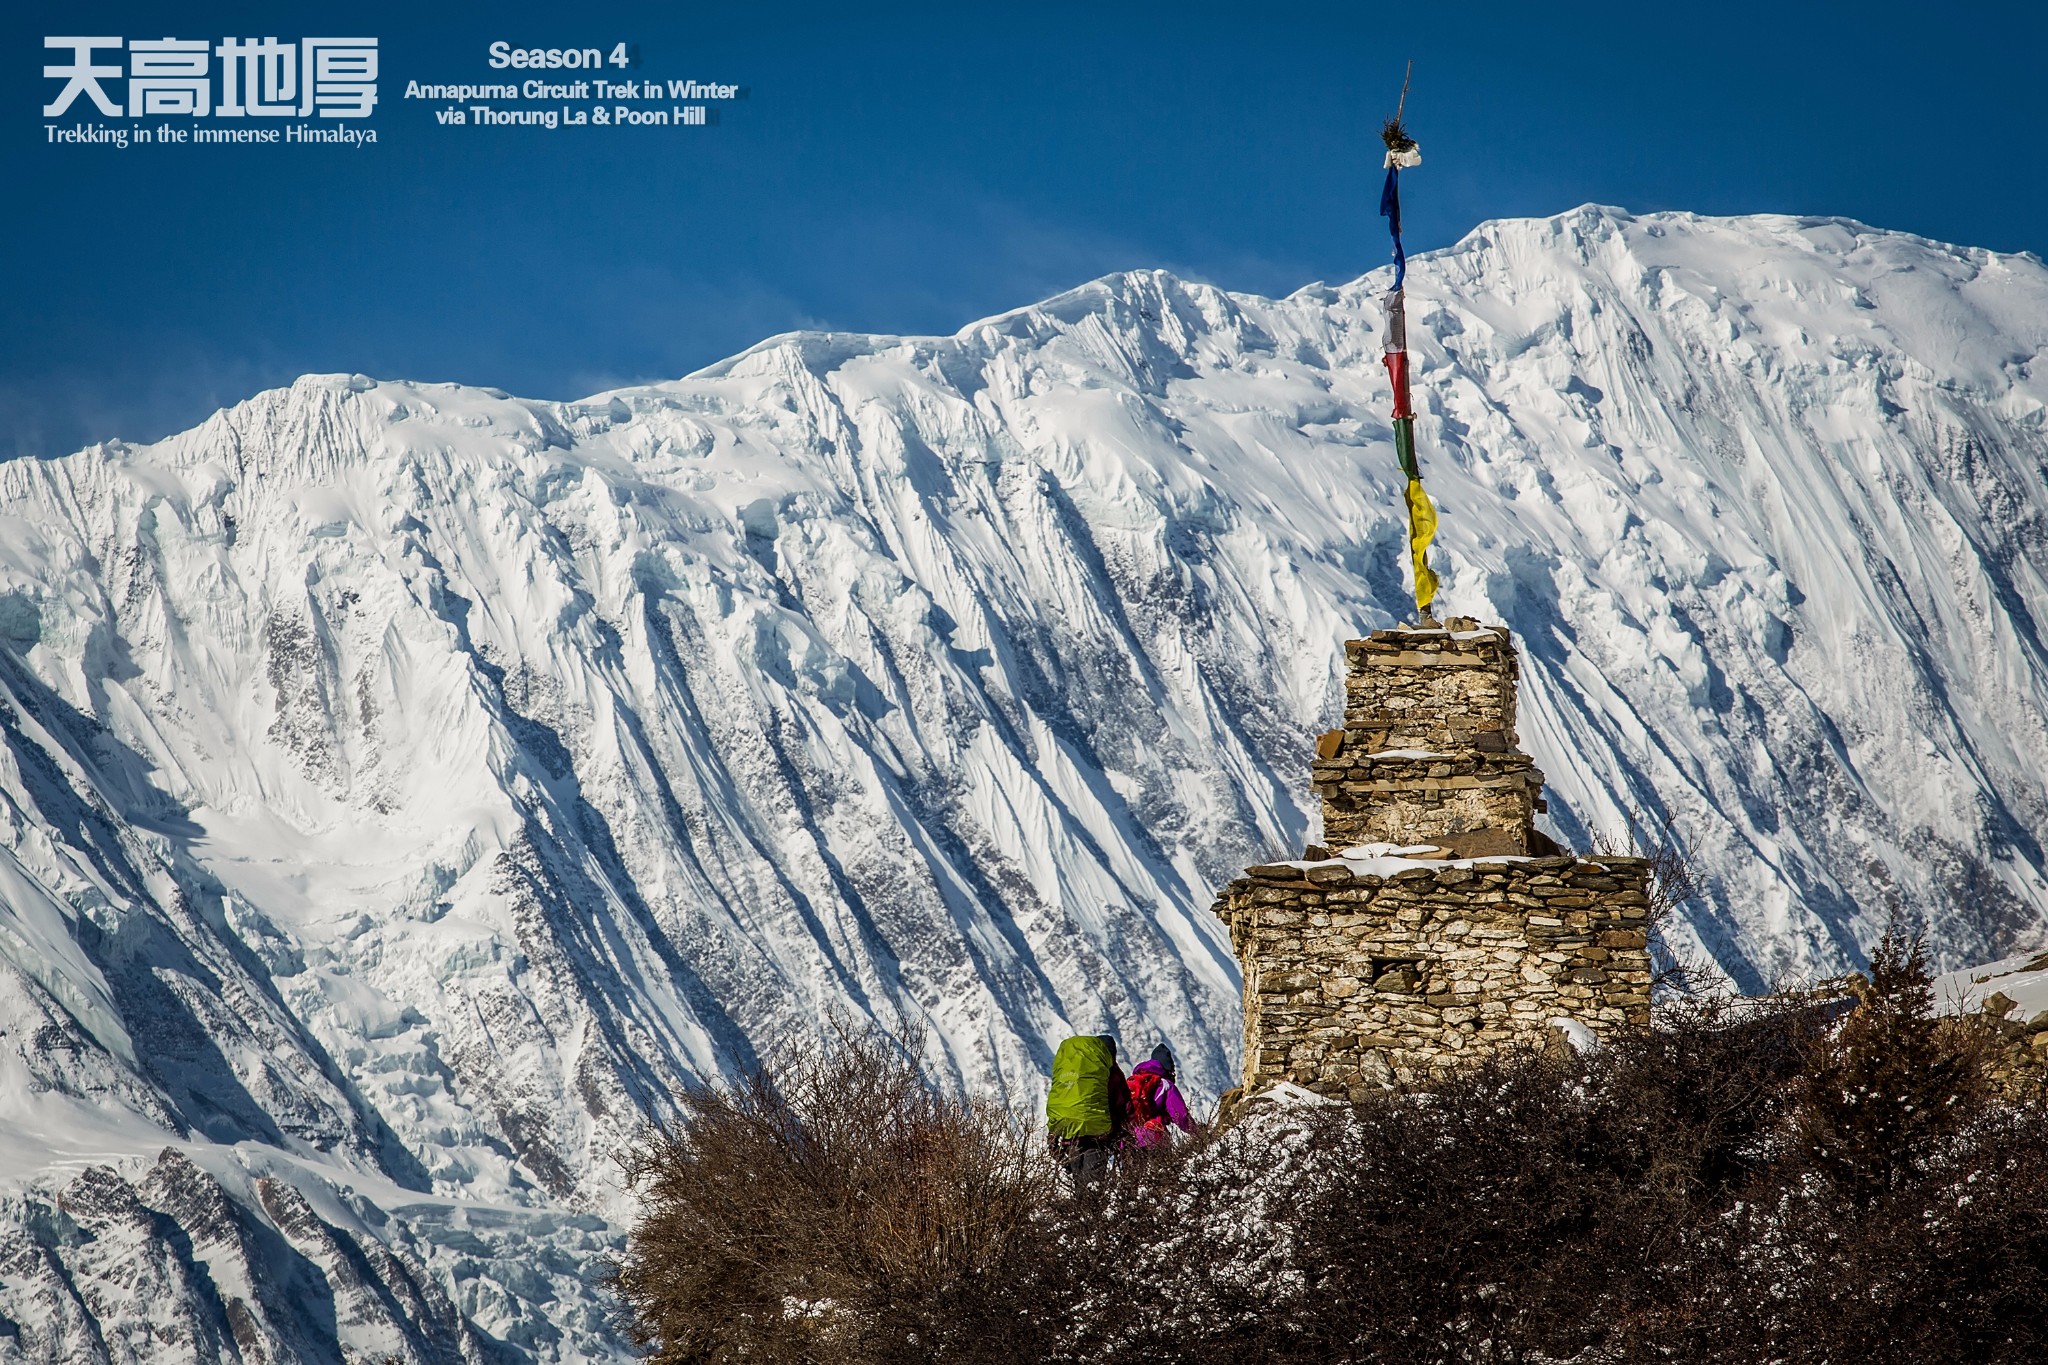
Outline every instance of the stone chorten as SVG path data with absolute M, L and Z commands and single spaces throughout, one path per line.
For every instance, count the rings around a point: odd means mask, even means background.
M 1319 740 L 1312 778 L 1323 805 L 1325 847 L 1311 847 L 1302 861 L 1252 867 L 1221 891 L 1214 910 L 1228 923 L 1244 978 L 1246 1091 L 1283 1079 L 1328 1095 L 1356 1098 L 1384 1086 L 1424 1084 L 1505 1046 L 1541 1047 L 1649 1022 L 1647 860 L 1565 855 L 1531 824 L 1543 807 L 1542 778 L 1514 732 L 1518 660 L 1508 631 L 1453 617 L 1446 628 L 1385 630 L 1348 643 L 1345 724 Z
M 1365 844 L 1432 845 L 1452 857 L 1558 851 L 1532 827 L 1533 813 L 1543 810 L 1542 775 L 1518 745 L 1515 723 L 1518 660 L 1506 629 L 1374 632 L 1369 639 L 1348 641 L 1345 726 L 1321 736 L 1313 769 L 1315 788 L 1324 805 L 1324 844 L 1333 849 Z

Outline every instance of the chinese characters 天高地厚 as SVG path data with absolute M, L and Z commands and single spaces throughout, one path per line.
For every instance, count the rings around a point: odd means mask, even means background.
M 216 47 L 204 40 L 69 36 L 45 38 L 45 47 L 70 52 L 71 63 L 44 66 L 45 77 L 65 82 L 43 113 L 47 118 L 62 115 L 83 96 L 105 116 L 282 117 L 368 118 L 377 103 L 378 40 L 374 38 L 223 38 Z M 126 78 L 126 105 L 109 94 L 105 83 Z M 125 68 L 115 59 L 101 61 L 96 54 L 107 49 L 128 54 Z

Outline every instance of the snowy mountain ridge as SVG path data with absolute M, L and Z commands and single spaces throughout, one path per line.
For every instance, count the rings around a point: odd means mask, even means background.
M 167 440 L 0 468 L 0 1359 L 600 1359 L 622 1350 L 593 1278 L 628 1206 L 608 1156 L 683 1083 L 739 1068 L 843 1014 L 922 1036 L 935 1074 L 1029 1107 L 1060 1035 L 1111 1028 L 1132 1048 L 1170 1039 L 1195 1090 L 1214 1096 L 1236 1069 L 1237 978 L 1208 897 L 1245 862 L 1296 852 L 1314 833 L 1306 776 L 1310 737 L 1337 713 L 1341 639 L 1409 615 L 1381 348 L 1383 272 L 1273 301 L 1136 271 L 932 339 L 792 333 L 683 380 L 551 404 L 465 387 L 311 375 Z M 2043 457 L 2048 455 L 2048 268 L 1831 219 L 1717 219 L 1587 208 L 1551 219 L 1491 223 L 1410 265 L 1409 288 L 1423 471 L 1443 512 L 1441 608 L 1510 624 L 1523 648 L 1523 740 L 1548 775 L 1555 833 L 1574 844 L 1667 818 L 1710 885 L 1683 928 L 1745 986 L 1853 965 L 1890 912 L 1924 918 L 1951 965 L 2035 945 L 2048 921 Z

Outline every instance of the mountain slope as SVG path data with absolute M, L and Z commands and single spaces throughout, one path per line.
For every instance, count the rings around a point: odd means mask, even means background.
M 161 443 L 0 466 L 0 1085 L 17 1252 L 0 1299 L 31 1359 L 164 1304 L 158 1347 L 229 1359 L 243 1337 L 443 1358 L 577 1358 L 611 1351 L 588 1254 L 627 1207 L 607 1155 L 680 1084 L 748 1064 L 844 1015 L 914 1036 L 948 1082 L 1032 1105 L 1052 1043 L 1076 1029 L 1173 1042 L 1196 1089 L 1214 1095 L 1235 1070 L 1237 978 L 1207 900 L 1217 882 L 1313 836 L 1308 738 L 1338 712 L 1339 641 L 1408 614 L 1376 299 L 1386 276 L 1264 300 L 1148 272 L 1114 277 L 939 339 L 792 334 L 684 380 L 555 405 L 462 387 L 311 376 Z M 2048 273 L 2039 263 L 1828 221 L 1591 210 L 1493 225 L 1412 265 L 1409 289 L 1424 472 L 1443 510 L 1441 608 L 1509 623 L 1524 646 L 1524 740 L 1549 775 L 1556 832 L 1577 843 L 1668 819 L 1708 881 L 1683 929 L 1744 985 L 1852 964 L 1890 912 L 1925 918 L 1952 961 L 1995 957 L 2043 931 L 2048 689 L 2041 648 Z M 377 1308 L 318 1314 L 231 1255 L 194 1268 L 199 1205 L 217 1243 L 297 1247 L 293 1283 L 364 1287 Z M 156 1267 L 119 1293 L 89 1249 L 113 1245 Z

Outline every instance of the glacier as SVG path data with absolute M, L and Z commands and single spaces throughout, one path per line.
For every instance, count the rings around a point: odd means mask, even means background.
M 1029 1111 L 1059 1037 L 1111 1030 L 1136 1052 L 1169 1040 L 1192 1091 L 1213 1099 L 1237 1068 L 1238 981 L 1210 894 L 1245 863 L 1295 855 L 1317 832 L 1306 779 L 1313 735 L 1340 715 L 1341 640 L 1412 617 L 1381 347 L 1386 271 L 1272 300 L 1138 270 L 933 338 L 807 332 L 777 337 L 687 378 L 556 403 L 456 385 L 310 375 L 170 438 L 0 466 L 0 1360 L 609 1360 L 629 1354 L 599 1282 L 632 1205 L 611 1157 L 677 1090 L 865 1020 L 919 1043 L 934 1077 Z M 1574 846 L 1625 843 L 1632 827 L 1679 843 L 1704 884 L 1670 932 L 1745 989 L 1852 967 L 1892 915 L 1926 928 L 1945 967 L 2013 954 L 2047 938 L 2048 267 L 1837 219 L 1640 214 L 1590 206 L 1550 219 L 1493 222 L 1410 264 L 1407 286 L 1422 469 L 1441 511 L 1439 611 L 1508 623 L 1523 649 L 1522 739 L 1548 775 L 1551 834 Z

